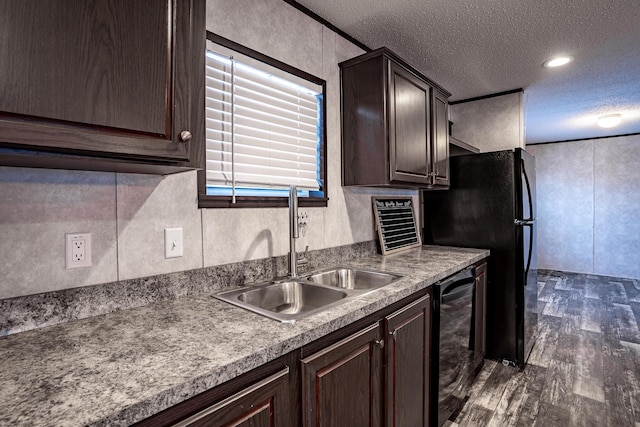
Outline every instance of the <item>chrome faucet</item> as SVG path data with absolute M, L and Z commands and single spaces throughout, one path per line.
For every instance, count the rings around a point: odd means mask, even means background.
M 289 277 L 293 278 L 297 277 L 297 257 L 295 245 L 295 240 L 299 237 L 298 218 L 298 204 L 297 189 L 295 185 L 291 185 L 289 197 L 289 222 L 290 240 L 289 263 Z

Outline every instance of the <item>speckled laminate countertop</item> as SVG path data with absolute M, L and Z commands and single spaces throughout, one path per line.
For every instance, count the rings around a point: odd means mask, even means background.
M 396 254 L 352 260 L 343 264 L 387 271 L 405 275 L 399 281 L 292 324 L 280 323 L 218 300 L 207 294 L 150 305 L 9 336 L 0 340 L 0 425 L 33 426 L 130 425 L 300 347 L 406 297 L 488 256 L 489 252 L 485 250 L 432 247 L 427 246 Z

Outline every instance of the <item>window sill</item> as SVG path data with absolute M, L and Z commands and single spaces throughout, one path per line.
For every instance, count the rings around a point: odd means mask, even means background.
M 236 197 L 236 203 L 232 203 L 232 198 L 223 196 L 213 196 L 199 195 L 199 208 L 269 208 L 288 207 L 288 198 L 284 197 Z M 327 207 L 328 202 L 328 198 L 298 198 L 298 207 Z

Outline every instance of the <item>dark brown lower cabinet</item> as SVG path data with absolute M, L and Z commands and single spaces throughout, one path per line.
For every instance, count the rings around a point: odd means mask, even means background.
M 304 427 L 351 426 L 380 426 L 407 427 L 428 426 L 430 410 L 431 342 L 431 296 L 427 294 L 415 301 L 383 317 L 376 323 L 302 360 L 302 407 Z M 384 386 L 379 385 L 384 377 Z
M 267 427 L 284 426 L 287 422 L 285 403 L 289 396 L 288 386 L 289 366 L 273 375 L 205 409 L 174 425 L 176 427 L 220 426 Z
M 385 318 L 384 321 L 388 339 L 386 367 L 386 426 L 403 427 L 427 426 L 429 422 L 430 386 L 431 324 L 431 296 L 426 295 L 415 302 Z
M 225 383 L 206 391 L 137 423 L 136 427 L 203 426 L 230 427 L 235 426 L 252 427 L 298 427 L 300 418 L 298 409 L 299 379 L 298 367 L 299 359 L 299 352 L 294 351 Z
M 382 331 L 380 325 L 377 323 L 301 360 L 303 427 L 351 426 L 381 426 L 382 368 Z

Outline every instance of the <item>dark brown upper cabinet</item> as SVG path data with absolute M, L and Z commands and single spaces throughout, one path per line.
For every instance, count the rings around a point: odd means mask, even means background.
M 384 186 L 411 188 L 448 187 L 448 92 L 418 72 L 388 49 L 382 48 L 341 63 L 342 157 L 343 185 Z
M 432 130 L 431 153 L 431 174 L 432 180 L 431 184 L 436 187 L 448 187 L 450 182 L 449 179 L 449 143 L 448 124 L 449 120 L 447 95 L 436 89 L 432 89 Z
M 398 64 L 389 61 L 389 86 L 388 143 L 390 170 L 390 180 L 394 182 L 413 182 L 425 185 L 429 183 L 429 171 L 428 162 L 430 154 L 428 149 L 429 145 L 430 119 L 430 87 L 426 83 Z
M 124 0 L 50 0 L 46 2 L 35 0 L 0 0 L 3 15 L 7 17 L 0 26 L 0 128 L 0 165 L 163 173 L 201 166 L 203 159 L 204 107 L 205 0 L 151 0 L 143 2 Z

